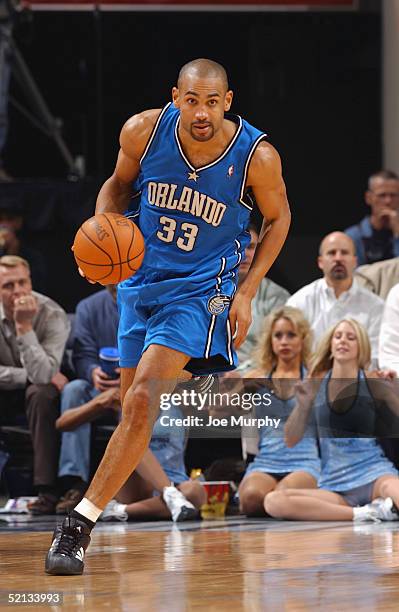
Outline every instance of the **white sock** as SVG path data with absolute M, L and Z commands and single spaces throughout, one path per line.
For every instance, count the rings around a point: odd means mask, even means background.
M 353 521 L 362 521 L 366 520 L 370 518 L 370 509 L 368 505 L 364 505 L 366 506 L 357 507 L 353 507 Z
M 102 512 L 102 510 L 94 505 L 91 501 L 84 497 L 73 510 L 77 512 L 89 520 L 95 523 Z

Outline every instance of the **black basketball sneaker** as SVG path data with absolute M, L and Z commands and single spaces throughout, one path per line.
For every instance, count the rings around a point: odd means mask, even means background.
M 46 557 L 45 568 L 46 573 L 54 575 L 79 575 L 83 573 L 84 565 L 83 561 L 85 552 L 90 542 L 90 528 L 84 523 L 71 516 L 67 516 L 64 520 L 62 524 L 57 526 L 53 535 L 53 541 Z

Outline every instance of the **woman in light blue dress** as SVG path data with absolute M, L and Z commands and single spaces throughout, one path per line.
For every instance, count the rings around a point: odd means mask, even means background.
M 312 340 L 310 326 L 300 310 L 287 305 L 272 312 L 266 319 L 263 334 L 260 339 L 255 357 L 258 367 L 247 374 L 246 378 L 265 379 L 267 390 L 272 393 L 270 407 L 260 406 L 253 409 L 258 420 L 266 416 L 281 419 L 278 429 L 266 426 L 259 428 L 259 450 L 254 460 L 248 467 L 239 488 L 240 510 L 249 516 L 265 516 L 264 501 L 269 492 L 287 487 L 309 488 L 316 487 L 320 469 L 320 461 L 315 434 L 309 429 L 299 444 L 295 448 L 289 449 L 284 442 L 284 424 L 295 405 L 294 390 L 295 383 L 305 376 L 307 362 L 310 356 Z
M 370 343 L 365 329 L 356 321 L 349 319 L 340 322 L 327 332 L 319 344 L 310 372 L 310 377 L 297 394 L 298 402 L 286 427 L 286 443 L 293 444 L 300 438 L 313 406 L 313 416 L 318 433 L 321 456 L 321 474 L 317 490 L 286 490 L 282 492 L 274 492 L 267 496 L 265 504 L 268 513 L 277 518 L 301 520 L 352 520 L 356 521 L 373 520 L 397 520 L 396 508 L 399 504 L 399 484 L 398 471 L 384 453 L 375 436 L 378 411 L 383 404 L 388 405 L 395 414 L 399 414 L 399 403 L 397 393 L 397 382 L 391 379 L 381 380 L 377 372 L 364 372 L 370 361 Z

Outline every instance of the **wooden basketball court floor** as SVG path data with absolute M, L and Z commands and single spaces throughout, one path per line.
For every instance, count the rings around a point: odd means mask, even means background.
M 87 552 L 85 574 L 77 577 L 48 576 L 43 572 L 44 556 L 50 542 L 55 520 L 3 515 L 0 520 L 0 610 L 10 610 L 17 605 L 6 606 L 7 594 L 16 592 L 63 593 L 63 606 L 52 605 L 51 610 L 101 610 L 149 612 L 223 611 L 238 612 L 331 610 L 338 611 L 399 610 L 399 523 L 370 524 L 295 522 L 230 517 L 220 521 L 194 521 L 176 526 L 169 522 L 127 523 L 101 523 L 94 529 L 92 542 Z M 25 604 L 22 609 L 46 609 Z

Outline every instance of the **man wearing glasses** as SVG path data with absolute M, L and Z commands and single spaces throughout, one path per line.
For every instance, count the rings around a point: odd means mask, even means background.
M 345 233 L 351 237 L 355 244 L 357 257 L 359 265 L 377 262 L 399 256 L 399 178 L 394 172 L 387 170 L 382 170 L 371 175 L 368 181 L 368 189 L 365 193 L 366 204 L 371 207 L 371 215 L 365 217 L 357 224 L 346 229 Z

